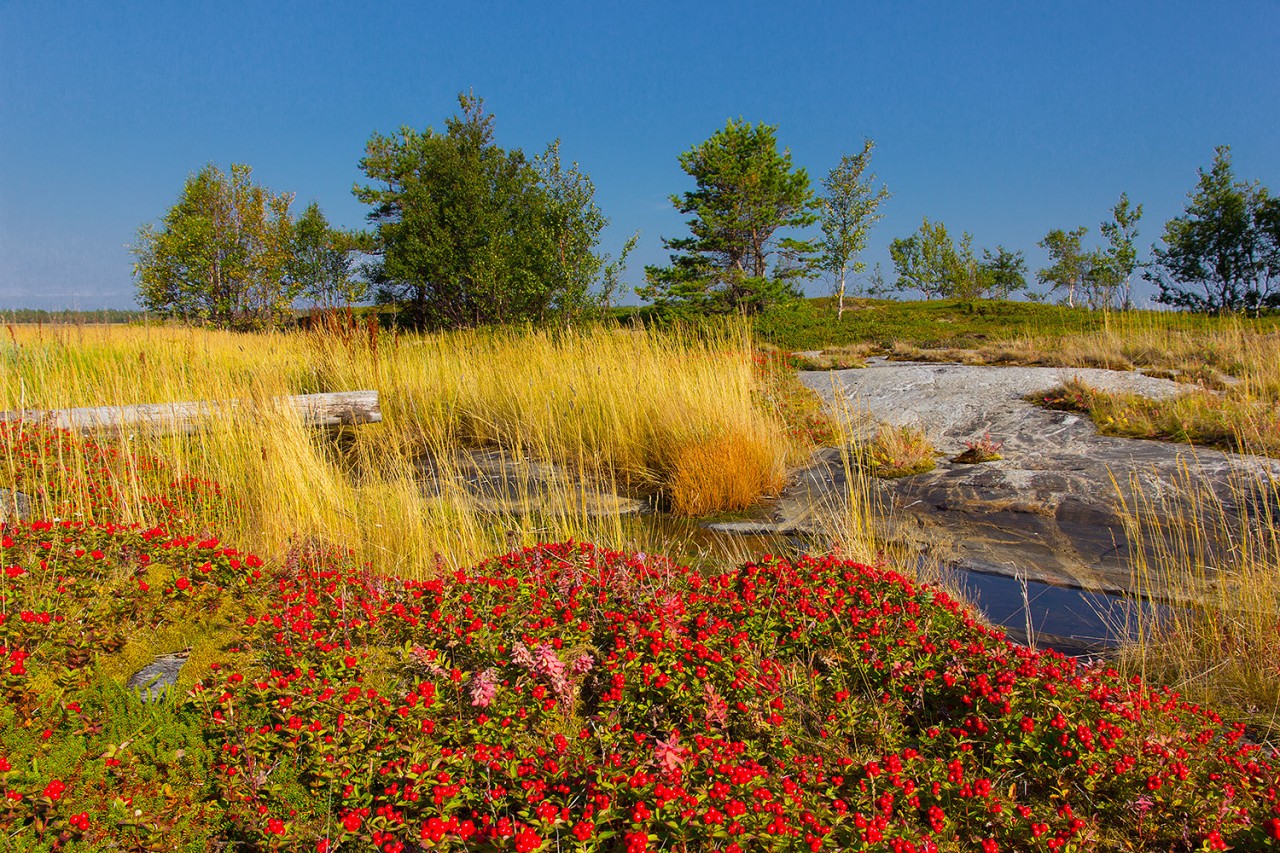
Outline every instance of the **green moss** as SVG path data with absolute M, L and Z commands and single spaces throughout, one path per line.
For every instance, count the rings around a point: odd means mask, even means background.
M 909 465 L 900 466 L 884 465 L 878 465 L 870 469 L 872 474 L 881 479 L 896 479 L 929 472 L 936 468 L 936 463 L 932 458 Z

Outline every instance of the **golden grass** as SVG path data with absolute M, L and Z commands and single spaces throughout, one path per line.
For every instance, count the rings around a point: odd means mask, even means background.
M 808 451 L 764 400 L 745 335 L 729 332 L 714 338 L 595 328 L 579 332 L 483 331 L 438 335 L 301 333 L 244 334 L 165 327 L 14 327 L 0 344 L 0 411 L 196 400 L 247 402 L 190 435 L 120 435 L 135 452 L 170 461 L 163 478 L 192 476 L 219 482 L 235 500 L 200 522 L 245 546 L 271 556 L 311 540 L 345 544 L 386 571 L 414 576 L 541 540 L 586 537 L 617 546 L 640 544 L 615 515 L 587 513 L 582 495 L 594 486 L 662 498 L 678 511 L 694 513 L 739 507 L 778 485 L 786 468 Z M 499 447 L 512 458 L 557 462 L 568 474 L 562 485 L 504 513 L 480 510 L 466 488 L 468 448 Z M 365 388 L 379 390 L 385 422 L 349 430 L 339 441 L 310 429 L 274 400 L 285 395 Z M 48 477 L 92 476 L 110 482 L 138 519 L 147 511 L 140 498 L 156 487 L 157 473 L 137 470 L 127 455 L 104 472 L 78 471 L 75 453 L 47 465 Z M 438 489 L 424 489 L 421 464 L 430 459 Z M 733 484 L 717 491 L 706 485 L 724 479 L 731 471 Z
M 1166 608 L 1132 620 L 1133 640 L 1121 648 L 1119 664 L 1123 669 L 1160 683 L 1170 684 L 1195 702 L 1210 703 L 1253 727 L 1255 735 L 1280 742 L 1280 482 L 1265 473 L 1241 473 L 1229 483 L 1223 494 L 1215 493 L 1184 467 L 1176 491 L 1156 498 L 1145 498 L 1136 481 L 1125 491 L 1124 521 L 1133 556 L 1134 585 L 1148 598 L 1172 603 Z
M 1280 410 L 1276 404 L 1231 393 L 1218 393 L 1201 387 L 1167 399 L 1155 400 L 1136 394 L 1101 391 L 1078 379 L 1072 379 L 1036 397 L 1034 401 L 1057 408 L 1064 408 L 1089 414 L 1101 433 L 1116 436 L 1177 441 L 1234 451 L 1280 457 Z
M 877 477 L 894 478 L 924 473 L 936 467 L 936 450 L 922 428 L 909 425 L 894 426 L 881 424 L 871 439 L 861 449 L 860 458 L 863 466 Z
M 744 510 L 756 503 L 762 495 L 777 492 L 783 485 L 786 472 L 768 446 L 757 439 L 738 433 L 731 433 L 684 446 L 676 459 L 668 482 L 671 509 L 675 514 L 688 517 L 705 516 L 716 512 Z
M 825 349 L 815 354 L 793 355 L 793 362 L 796 368 L 802 370 L 840 370 L 866 367 L 868 357 L 876 352 L 877 348 L 870 343 L 861 342 Z

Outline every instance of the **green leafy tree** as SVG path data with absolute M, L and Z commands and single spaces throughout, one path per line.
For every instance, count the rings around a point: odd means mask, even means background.
M 140 227 L 133 250 L 138 302 L 148 310 L 194 322 L 207 322 L 224 327 L 240 328 L 259 327 L 279 322 L 290 309 L 300 287 L 290 276 L 294 235 L 290 193 L 275 194 L 252 180 L 251 166 L 233 163 L 229 175 L 210 164 L 188 178 L 176 204 L 166 214 L 159 228 L 151 224 Z
M 891 286 L 884 288 L 883 277 L 879 277 L 879 289 L 883 291 L 920 291 L 927 299 L 944 298 L 968 300 L 983 298 L 1006 298 L 1026 287 L 1026 264 L 1022 253 L 1011 251 L 1000 245 L 995 250 L 983 249 L 981 260 L 976 255 L 971 234 L 963 232 L 957 245 L 942 222 L 931 222 L 926 216 L 919 230 L 907 238 L 894 239 L 890 246 L 890 254 L 897 275 Z
M 982 259 L 979 265 L 983 294 L 989 298 L 1007 299 L 1016 292 L 1025 291 L 1027 284 L 1026 278 L 1027 266 L 1022 251 L 1011 251 L 998 244 L 995 251 L 984 249 Z
M 814 276 L 816 246 L 813 242 L 778 236 L 783 229 L 807 227 L 817 221 L 817 204 L 805 169 L 792 167 L 790 151 L 778 151 L 775 126 L 730 120 L 724 128 L 678 157 L 683 170 L 696 181 L 696 189 L 671 197 L 672 204 L 683 214 L 689 214 L 690 237 L 663 239 L 664 247 L 671 251 L 671 265 L 646 267 L 646 286 L 637 289 L 638 294 L 662 308 L 680 311 L 757 313 L 772 303 L 798 296 L 797 282 Z
M 375 225 L 370 273 L 381 301 L 406 305 L 417 323 L 437 327 L 458 327 L 545 319 L 594 308 L 600 301 L 590 287 L 608 263 L 595 249 L 607 221 L 594 204 L 594 186 L 575 166 L 563 168 L 556 143 L 538 161 L 531 161 L 518 149 L 507 151 L 494 142 L 494 118 L 473 94 L 458 95 L 462 114 L 448 119 L 444 133 L 403 128 L 394 136 L 372 135 L 359 166 L 372 183 L 354 187 L 356 198 L 373 207 L 367 218 Z
M 1273 198 L 1260 183 L 1238 181 L 1233 174 L 1229 146 L 1219 146 L 1209 170 L 1199 169 L 1199 182 L 1182 214 L 1166 223 L 1161 246 L 1153 248 L 1153 261 L 1144 276 L 1158 286 L 1157 302 L 1210 313 L 1243 312 L 1257 313 L 1264 309 L 1280 307 L 1280 199 Z
M 294 226 L 293 255 L 290 266 L 290 276 L 301 294 L 319 308 L 334 308 L 352 305 L 363 300 L 369 284 L 358 276 L 354 267 L 354 258 L 362 243 L 359 235 L 332 228 L 318 204 L 312 201 L 297 219 Z
M 1105 292 L 1107 305 L 1126 309 L 1133 308 L 1131 287 L 1133 275 L 1138 266 L 1135 242 L 1138 235 L 1138 225 L 1143 213 L 1143 205 L 1132 205 L 1127 193 L 1122 193 L 1117 203 L 1113 208 L 1111 220 L 1100 224 L 1100 232 L 1108 240 L 1108 245 L 1099 256 L 1098 271 L 1095 276 L 1102 284 Z
M 589 176 L 580 170 L 576 161 L 565 168 L 560 157 L 560 140 L 555 140 L 534 163 L 547 197 L 546 236 L 545 246 L 551 251 L 545 266 L 549 271 L 553 307 L 563 314 L 572 314 L 586 306 L 610 304 L 617 290 L 626 259 L 638 241 L 638 233 L 627 239 L 617 261 L 597 252 L 599 235 L 610 222 L 595 203 L 595 186 Z
M 908 237 L 895 239 L 890 243 L 890 253 L 897 275 L 893 286 L 895 290 L 918 290 L 927 298 L 949 298 L 970 299 L 982 296 L 983 284 L 979 263 L 974 255 L 972 236 L 963 232 L 959 246 L 954 242 L 943 223 L 931 222 L 924 216 L 920 230 Z
M 878 208 L 891 196 L 886 186 L 875 187 L 876 176 L 867 172 L 875 142 L 867 138 L 860 153 L 844 155 L 823 181 L 824 194 L 821 199 L 822 267 L 832 275 L 836 294 L 838 319 L 843 316 L 848 275 L 863 272 L 866 264 L 857 258 L 866 247 L 870 230 L 883 217 Z
M 1085 289 L 1087 281 L 1092 272 L 1096 258 L 1095 254 L 1083 249 L 1082 240 L 1088 229 L 1082 226 L 1069 232 L 1059 229 L 1052 230 L 1036 244 L 1047 251 L 1052 265 L 1037 271 L 1037 278 L 1040 283 L 1049 285 L 1049 293 L 1062 291 L 1064 303 L 1072 308 L 1076 305 L 1078 295 Z
M 1107 246 L 1095 249 L 1086 248 L 1083 241 L 1089 230 L 1084 225 L 1069 232 L 1058 228 L 1051 231 L 1037 244 L 1048 251 L 1051 265 L 1037 272 L 1039 282 L 1049 285 L 1049 293 L 1061 292 L 1063 302 L 1070 306 L 1082 305 L 1096 310 L 1132 307 L 1131 280 L 1138 265 L 1135 241 L 1138 233 L 1137 225 L 1142 215 L 1142 205 L 1134 205 L 1123 192 L 1113 210 L 1111 220 L 1100 224 L 1100 234 L 1107 239 Z

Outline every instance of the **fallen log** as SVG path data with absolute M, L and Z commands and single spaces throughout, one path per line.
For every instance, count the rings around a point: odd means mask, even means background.
M 251 405 L 240 401 L 214 402 L 199 401 L 174 403 L 78 408 L 42 411 L 36 410 L 0 412 L 0 421 L 24 420 L 41 422 L 57 428 L 79 430 L 117 430 L 143 428 L 164 432 L 190 432 L 199 429 L 203 421 L 225 415 L 227 411 Z M 293 407 L 307 425 L 318 427 L 339 427 L 382 422 L 377 390 L 362 390 L 301 395 L 281 398 L 280 402 Z

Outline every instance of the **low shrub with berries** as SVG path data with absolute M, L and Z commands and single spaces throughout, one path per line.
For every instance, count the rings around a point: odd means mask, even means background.
M 1280 760 L 1208 709 L 1189 705 L 1169 690 L 1121 678 L 1109 668 L 1015 646 L 971 617 L 943 592 L 886 569 L 827 557 L 763 558 L 722 572 L 694 571 L 659 557 L 572 543 L 540 544 L 427 580 L 398 580 L 353 562 L 341 549 L 301 548 L 274 566 L 219 543 L 158 526 L 31 522 L 4 526 L 0 567 L 0 838 L 28 850 L 501 850 L 532 851 L 757 850 L 1020 851 L 1261 849 L 1280 840 Z M 111 664 L 138 636 L 206 625 L 205 652 L 191 655 L 177 689 L 149 705 L 111 676 Z

